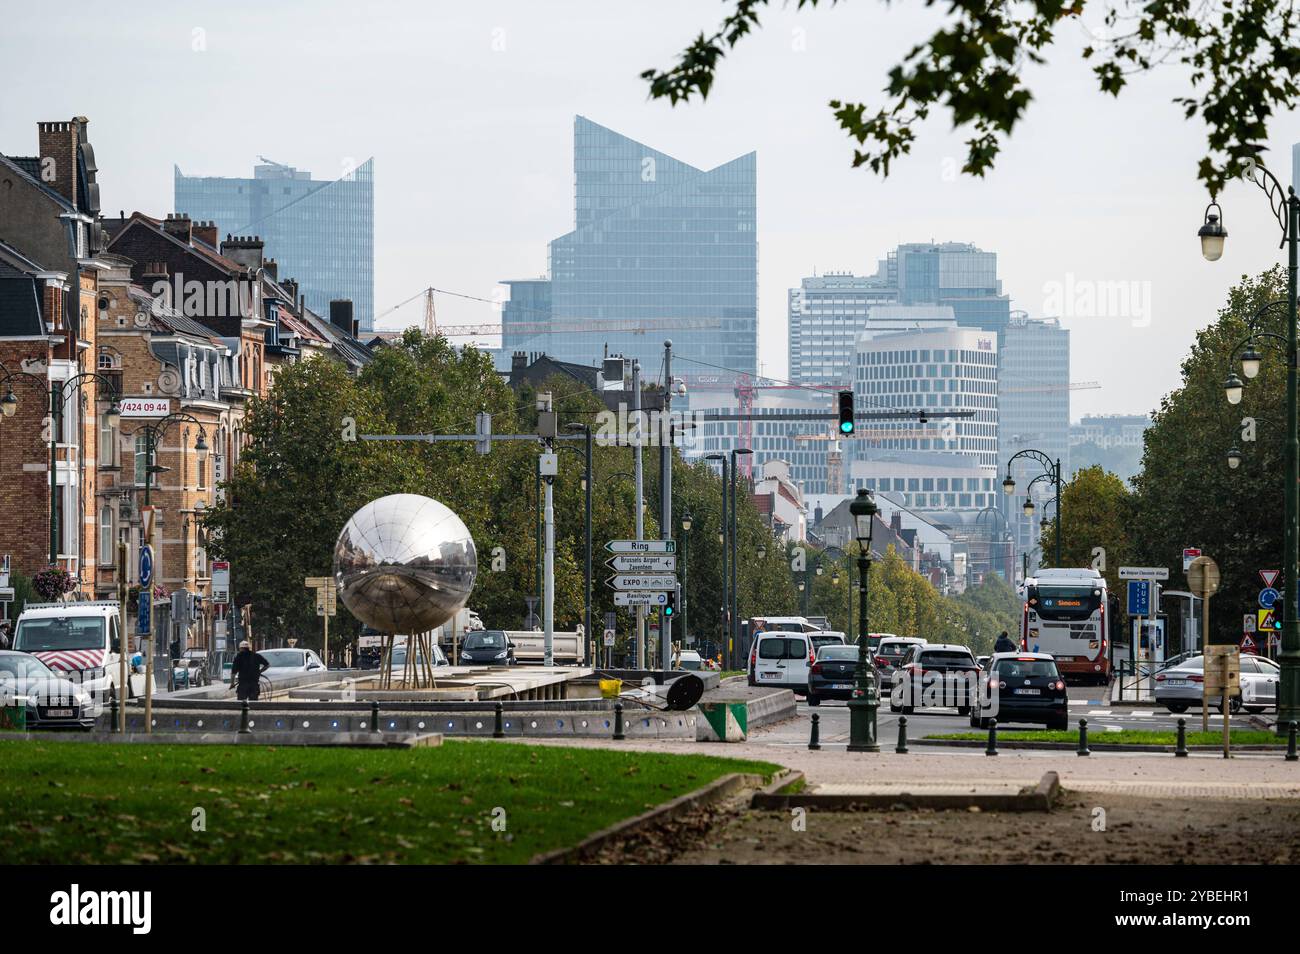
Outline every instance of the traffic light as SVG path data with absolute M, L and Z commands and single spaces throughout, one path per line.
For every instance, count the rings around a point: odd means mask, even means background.
M 838 404 L 839 428 L 842 434 L 852 434 L 855 428 L 854 411 L 854 392 L 850 390 L 840 390 L 838 394 Z
M 670 591 L 666 595 L 666 601 L 662 608 L 662 615 L 666 618 L 670 618 L 674 616 L 676 612 L 677 596 L 675 592 Z

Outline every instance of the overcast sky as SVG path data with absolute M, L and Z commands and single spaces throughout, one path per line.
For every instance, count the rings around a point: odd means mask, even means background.
M 1102 96 L 1077 54 L 1087 37 L 1081 24 L 1066 23 L 1048 67 L 1032 72 L 1036 101 L 991 175 L 982 181 L 953 175 L 964 148 L 943 114 L 929 120 L 916 147 L 887 181 L 850 167 L 851 150 L 825 103 L 837 97 L 879 104 L 886 71 L 942 15 L 916 1 L 859 0 L 801 13 L 776 5 L 761 30 L 727 60 L 708 102 L 675 107 L 648 100 L 641 70 L 664 66 L 699 31 L 716 27 L 723 5 L 682 0 L 565 0 L 271 3 L 224 0 L 219 3 L 29 5 L 10 11 L 0 42 L 0 152 L 34 154 L 37 122 L 86 115 L 98 160 L 104 210 L 170 211 L 173 162 L 190 174 L 249 176 L 258 154 L 331 178 L 372 155 L 376 172 L 376 309 L 379 313 L 428 285 L 492 298 L 499 280 L 543 274 L 548 241 L 573 227 L 572 123 L 578 113 L 701 168 L 710 168 L 753 149 L 758 153 L 760 356 L 765 373 L 786 373 L 786 291 L 815 270 L 874 271 L 876 260 L 900 242 L 959 239 L 997 252 L 1005 292 L 1034 318 L 1059 314 L 1073 333 L 1072 379 L 1102 386 L 1073 392 L 1072 415 L 1150 411 L 1174 385 L 1195 330 L 1209 323 L 1233 281 L 1284 259 L 1277 225 L 1255 187 L 1236 183 L 1221 198 L 1231 239 L 1220 263 L 1203 262 L 1195 236 L 1208 198 L 1194 176 L 1205 132 L 1169 102 L 1185 90 L 1177 69 L 1138 79 L 1118 101 Z M 1288 182 L 1296 121 L 1275 121 L 1269 165 Z M 442 298 L 438 318 L 445 323 L 490 322 L 494 306 Z M 1128 291 L 1124 314 L 1105 315 L 1107 289 Z M 418 302 L 381 322 L 388 327 L 422 320 Z

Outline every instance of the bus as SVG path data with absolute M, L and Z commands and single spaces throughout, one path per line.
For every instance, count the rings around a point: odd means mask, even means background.
M 1059 670 L 1068 682 L 1105 684 L 1110 680 L 1112 668 L 1111 638 L 1116 614 L 1104 577 L 1093 569 L 1040 569 L 1036 575 L 1025 580 L 1020 647 L 1026 651 L 1049 653 L 1055 657 Z

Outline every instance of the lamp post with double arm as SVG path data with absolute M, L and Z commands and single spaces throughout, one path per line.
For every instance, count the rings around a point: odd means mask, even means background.
M 1017 452 L 1008 459 L 1006 475 L 1002 483 L 1005 494 L 1009 496 L 1014 493 L 1016 483 L 1011 474 L 1012 462 L 1022 457 L 1034 460 L 1043 466 L 1044 471 L 1032 479 L 1026 489 L 1027 493 L 1024 509 L 1025 516 L 1032 516 L 1034 509 L 1032 498 L 1028 493 L 1038 481 L 1048 481 L 1055 487 L 1056 516 L 1059 531 L 1055 534 L 1055 561 L 1057 568 L 1062 565 L 1061 501 L 1062 481 L 1060 458 L 1054 460 L 1040 450 L 1029 448 Z
M 868 587 L 871 558 L 871 543 L 874 521 L 877 510 L 872 494 L 867 489 L 860 489 L 850 505 L 855 537 L 858 543 L 859 607 L 858 658 L 854 676 L 854 690 L 848 704 L 850 711 L 850 737 L 848 752 L 878 752 L 877 725 L 878 695 L 875 676 L 871 670 L 869 654 Z

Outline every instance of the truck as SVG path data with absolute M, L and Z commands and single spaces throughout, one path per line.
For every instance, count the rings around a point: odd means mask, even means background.
M 82 601 L 73 602 L 27 603 L 15 626 L 12 645 L 14 650 L 29 653 L 39 659 L 58 675 L 78 685 L 90 695 L 97 715 L 119 691 L 122 645 L 120 606 L 117 601 Z M 144 695 L 144 674 L 128 671 L 127 699 Z
M 586 636 L 576 631 L 553 631 L 552 650 L 554 665 L 584 665 L 586 661 Z M 527 665 L 542 665 L 544 661 L 544 633 L 540 631 L 507 631 L 506 635 L 513 647 L 513 654 L 518 664 Z

